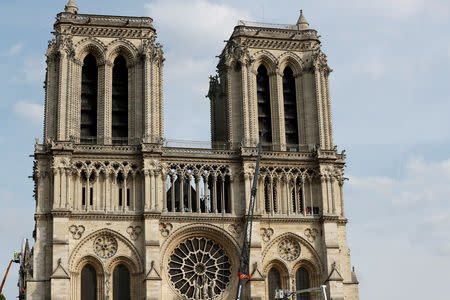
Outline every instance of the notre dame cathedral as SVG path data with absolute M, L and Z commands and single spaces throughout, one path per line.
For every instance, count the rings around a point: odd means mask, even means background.
M 155 42 L 156 32 L 151 18 L 80 14 L 74 0 L 70 0 L 62 13 L 57 14 L 54 29 L 55 38 L 49 42 L 46 58 L 44 141 L 35 145 L 33 176 L 36 205 L 34 243 L 31 251 L 27 248 L 20 271 L 20 298 L 30 300 L 118 300 L 235 299 L 238 281 L 239 252 L 243 242 L 243 216 L 247 213 L 257 154 L 257 143 L 263 143 L 251 246 L 250 278 L 245 285 L 245 299 L 264 300 L 273 299 L 276 288 L 298 290 L 326 284 L 328 299 L 358 300 L 358 282 L 350 262 L 350 251 L 347 245 L 343 193 L 345 154 L 337 151 L 333 141 L 328 77 L 331 70 L 320 47 L 319 37 L 301 13 L 296 25 L 278 25 L 239 21 L 220 55 L 216 75 L 210 77 L 211 148 L 170 147 L 163 137 L 163 47 Z M 298 300 L 322 299 L 320 294 L 313 292 L 293 296 Z

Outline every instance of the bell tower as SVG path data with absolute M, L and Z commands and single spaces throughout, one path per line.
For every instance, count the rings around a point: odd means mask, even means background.
M 324 266 L 319 277 L 306 276 L 316 286 L 326 282 L 330 299 L 357 299 L 358 295 L 356 276 L 350 268 L 350 257 L 345 238 L 345 223 L 343 192 L 345 157 L 344 150 L 339 154 L 333 142 L 329 86 L 329 75 L 332 71 L 323 52 L 317 31 L 310 27 L 301 10 L 296 24 L 273 24 L 239 21 L 219 57 L 216 76 L 210 76 L 210 87 L 208 95 L 210 102 L 212 146 L 220 149 L 232 149 L 241 152 L 244 170 L 253 168 L 257 142 L 261 142 L 263 149 L 255 214 L 262 217 L 255 226 L 260 226 L 262 238 L 269 240 L 276 229 L 270 222 L 286 222 L 285 230 L 291 232 L 301 232 L 320 241 L 320 255 Z M 277 266 L 275 262 L 272 268 L 267 267 L 268 293 L 273 293 L 276 285 L 299 290 L 303 269 L 297 269 L 296 286 L 291 286 L 282 275 L 288 273 L 289 266 Z M 253 264 L 258 265 L 260 258 L 268 253 L 263 246 L 260 254 L 256 242 L 252 249 Z M 278 251 L 285 248 L 292 250 L 295 243 L 290 240 L 285 240 L 279 243 Z M 256 280 L 250 280 L 252 293 L 265 288 Z M 247 172 L 244 176 L 250 176 L 253 172 Z M 285 261 L 291 258 L 281 256 Z
M 264 148 L 281 151 L 294 151 L 311 148 L 333 149 L 328 76 L 331 71 L 327 64 L 326 57 L 320 49 L 320 41 L 317 32 L 310 27 L 302 13 L 295 25 L 275 25 L 241 21 L 234 30 L 220 56 L 217 76 L 211 77 L 210 86 L 212 137 L 213 144 L 229 144 L 236 148 L 238 145 L 253 146 L 261 139 Z
M 66 6 L 64 12 L 58 14 L 54 26 L 55 38 L 50 41 L 46 55 L 47 60 L 44 140 L 49 141 L 67 142 L 72 141 L 93 144 L 136 144 L 142 142 L 158 142 L 163 136 L 162 101 L 162 73 L 163 53 L 160 45 L 155 43 L 156 32 L 152 24 L 152 19 L 147 17 L 131 18 L 78 14 L 78 9 L 74 1 L 70 0 Z

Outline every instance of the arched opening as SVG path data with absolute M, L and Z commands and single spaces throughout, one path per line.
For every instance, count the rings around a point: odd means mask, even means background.
M 259 133 L 260 141 L 265 149 L 271 149 L 272 140 L 271 115 L 270 97 L 270 93 L 269 78 L 267 70 L 265 66 L 261 65 L 257 70 L 257 93 L 258 115 L 258 119 Z
M 128 71 L 125 58 L 119 55 L 114 61 L 114 65 L 112 75 L 112 140 L 113 144 L 127 144 L 128 130 Z
M 82 70 L 81 95 L 81 107 L 80 130 L 80 143 L 96 143 L 97 129 L 97 96 L 98 74 L 98 69 L 96 59 L 92 54 L 89 54 L 84 58 Z
M 275 299 L 275 290 L 277 289 L 281 289 L 281 279 L 280 272 L 274 267 L 272 267 L 268 273 L 267 279 L 268 289 L 268 299 L 271 300 Z
M 295 80 L 292 69 L 289 67 L 285 67 L 283 74 L 283 88 L 284 108 L 285 130 L 285 134 L 286 140 L 287 150 L 298 151 L 299 136 L 298 135 L 298 125 L 297 110 L 296 99 Z
M 97 300 L 97 274 L 95 269 L 92 265 L 88 264 L 86 264 L 83 268 L 81 272 L 81 299 L 84 300 Z
M 130 279 L 130 273 L 128 269 L 125 265 L 121 264 L 119 264 L 114 268 L 113 275 L 113 300 L 130 300 L 131 298 Z
M 297 270 L 296 275 L 296 288 L 297 292 L 299 290 L 306 289 L 310 287 L 309 277 L 309 273 L 308 272 L 305 268 L 301 267 Z M 297 300 L 309 300 L 310 298 L 310 293 L 302 293 L 297 295 Z

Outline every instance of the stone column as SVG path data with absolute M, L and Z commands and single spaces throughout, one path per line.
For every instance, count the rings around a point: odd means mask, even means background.
M 296 96 L 297 110 L 297 119 L 299 138 L 299 144 L 307 145 L 306 134 L 306 110 L 305 101 L 303 93 L 303 77 L 301 73 L 296 73 L 294 74 L 295 82 Z
M 66 141 L 66 111 L 67 97 L 68 61 L 67 55 L 64 50 L 59 52 L 58 77 L 58 81 L 57 104 L 57 132 L 56 139 L 60 141 Z
M 60 201 L 60 172 L 59 168 L 55 167 L 52 168 L 53 178 L 53 201 L 52 205 L 53 209 L 55 209 L 59 207 Z
M 100 92 L 101 88 L 104 92 L 101 99 L 103 111 L 99 112 L 103 114 L 102 119 L 102 123 L 103 129 L 102 133 L 104 138 L 104 144 L 109 145 L 112 143 L 112 76 L 113 62 L 106 62 L 104 66 L 104 72 L 100 69 L 99 75 L 103 76 L 98 79 L 102 78 L 104 84 L 98 88 Z
M 148 169 L 144 169 L 143 173 L 144 175 L 144 198 L 143 196 L 144 202 L 144 211 L 149 211 L 150 207 L 150 192 L 149 188 L 150 184 L 150 180 L 149 178 L 150 172 Z

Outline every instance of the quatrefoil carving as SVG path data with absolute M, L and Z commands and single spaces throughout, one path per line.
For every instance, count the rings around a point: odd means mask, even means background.
M 310 242 L 316 241 L 315 240 L 318 234 L 318 230 L 315 228 L 306 228 L 304 232 L 305 236 L 307 237 Z
M 72 225 L 69 227 L 69 231 L 72 235 L 74 237 L 72 238 L 76 240 L 80 239 L 85 231 L 85 227 L 82 225 Z
M 268 242 L 273 234 L 274 232 L 274 230 L 273 229 L 269 227 L 270 228 L 261 228 L 260 231 L 262 239 L 264 242 Z
M 127 233 L 129 234 L 131 239 L 136 241 L 139 235 L 142 231 L 141 227 L 139 226 L 129 226 L 127 229 Z
M 167 237 L 170 233 L 171 229 L 172 231 L 173 225 L 170 223 L 160 223 L 160 230 L 161 234 L 163 237 Z

